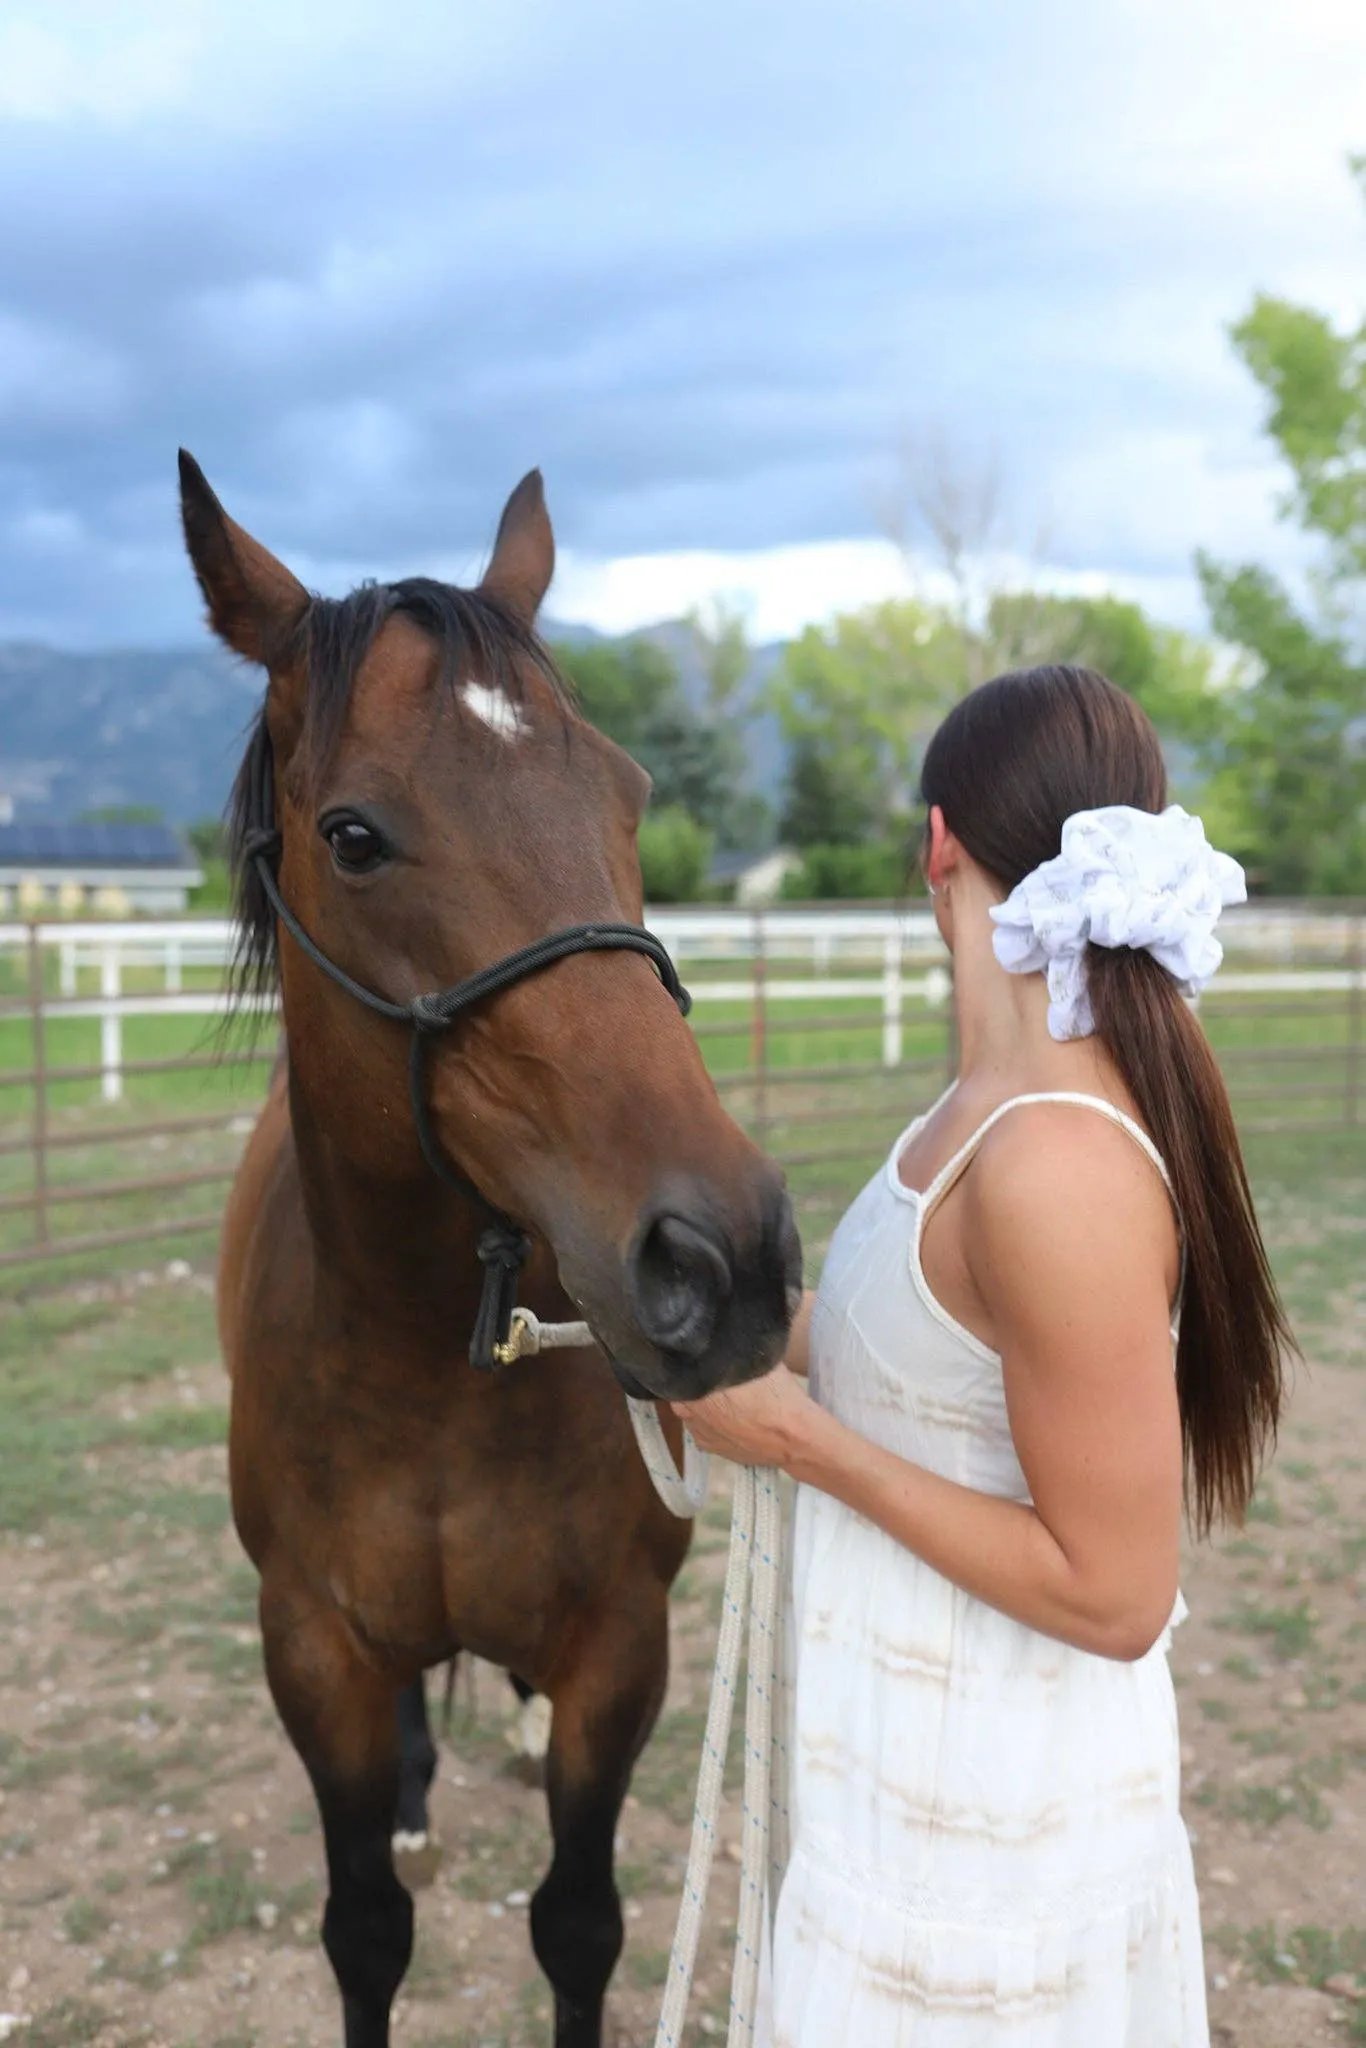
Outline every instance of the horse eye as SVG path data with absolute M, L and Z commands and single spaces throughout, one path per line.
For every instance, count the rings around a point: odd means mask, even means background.
M 368 872 L 378 866 L 385 856 L 384 843 L 375 831 L 354 817 L 327 822 L 324 829 L 334 860 L 341 869 L 354 873 Z

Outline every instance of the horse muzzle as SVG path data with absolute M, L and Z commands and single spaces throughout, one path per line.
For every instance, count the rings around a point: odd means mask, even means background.
M 742 1234 L 730 1228 L 699 1185 L 682 1180 L 666 1190 L 642 1218 L 624 1260 L 625 1317 L 609 1316 L 608 1350 L 619 1379 L 632 1395 L 684 1400 L 744 1382 L 768 1371 L 780 1359 L 801 1293 L 801 1248 L 788 1195 L 775 1174 L 763 1194 L 756 1228 Z

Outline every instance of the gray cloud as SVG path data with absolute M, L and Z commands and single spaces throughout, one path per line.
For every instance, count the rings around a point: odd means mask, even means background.
M 904 424 L 938 418 L 969 440 L 999 443 L 1021 500 L 1048 508 L 1060 561 L 1118 572 L 1180 574 L 1193 543 L 1267 539 L 1266 517 L 1232 518 L 1217 491 L 1203 502 L 1220 531 L 1191 530 L 1190 466 L 1242 476 L 1265 503 L 1253 394 L 1229 359 L 1221 328 L 1258 280 L 1341 289 L 1350 219 L 1329 30 L 1307 37 L 1321 101 L 1244 150 L 1305 40 L 1291 18 L 1224 51 L 1222 0 L 1182 8 L 1184 70 L 1161 23 L 1166 6 L 1109 9 L 1104 29 L 1067 0 L 1024 12 L 1001 0 L 945 11 L 894 0 L 754 0 L 645 11 L 618 0 L 508 6 L 475 25 L 468 9 L 293 6 L 212 8 L 194 30 L 159 0 L 132 7 L 124 41 L 111 28 L 104 85 L 60 63 L 87 14 L 51 0 L 32 12 L 57 52 L 29 85 L 0 82 L 0 632 L 78 644 L 187 637 L 196 615 L 174 528 L 174 447 L 191 445 L 236 513 L 306 573 L 324 578 L 473 561 L 513 480 L 534 461 L 545 467 L 561 534 L 584 553 L 755 547 L 869 531 L 877 465 Z M 1152 514 L 1162 475 L 1129 455 L 1137 432 L 1171 442 L 1170 518 Z M 1222 53 L 1226 106 L 1212 106 L 1204 67 Z M 1366 51 L 1366 37 L 1344 19 L 1341 56 Z

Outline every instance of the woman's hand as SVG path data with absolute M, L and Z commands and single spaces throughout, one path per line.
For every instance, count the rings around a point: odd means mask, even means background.
M 763 1377 L 695 1402 L 671 1402 L 672 1411 L 688 1428 L 700 1448 L 746 1465 L 774 1466 L 785 1469 L 800 1451 L 806 1426 L 820 1411 L 803 1385 L 783 1363 Z

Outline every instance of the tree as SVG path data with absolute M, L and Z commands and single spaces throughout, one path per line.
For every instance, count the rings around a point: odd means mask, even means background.
M 1241 688 L 1228 694 L 1227 714 L 1205 748 L 1213 785 L 1244 833 L 1242 855 L 1261 885 L 1276 892 L 1366 890 L 1366 509 L 1366 322 L 1342 332 L 1318 311 L 1262 294 L 1232 330 L 1234 346 L 1269 400 L 1265 429 L 1287 465 L 1292 482 L 1280 510 L 1319 545 L 1319 565 L 1299 603 L 1266 569 L 1198 562 L 1215 631 L 1246 653 Z M 1366 159 L 1351 166 L 1366 192 Z
M 648 903 L 677 903 L 697 900 L 703 893 L 712 856 L 712 835 L 685 809 L 677 804 L 650 810 L 640 824 L 638 843 L 644 893 Z
M 696 716 L 679 691 L 661 704 L 647 721 L 633 751 L 653 780 L 655 805 L 684 809 L 700 822 L 716 832 L 731 804 L 742 762 L 728 742 L 732 736 Z
M 883 529 L 900 553 L 913 589 L 921 585 L 917 539 L 924 536 L 949 587 L 949 600 L 938 609 L 957 636 L 961 665 L 960 694 L 984 681 L 991 670 L 980 626 L 991 600 L 986 566 L 1004 535 L 1004 477 L 997 453 L 978 453 L 956 441 L 940 426 L 902 436 L 893 456 L 891 481 L 880 506 Z
M 1230 694 L 1223 724 L 1203 750 L 1227 843 L 1260 887 L 1277 894 L 1356 893 L 1366 886 L 1366 755 L 1358 727 L 1366 701 L 1366 668 L 1352 659 L 1342 638 L 1307 623 L 1280 584 L 1266 571 L 1252 566 L 1228 572 L 1204 560 L 1201 572 L 1214 628 L 1222 637 L 1256 653 L 1257 670 L 1246 686 Z
M 785 784 L 785 803 L 779 829 L 783 844 L 801 849 L 823 846 L 857 846 L 877 836 L 883 826 L 871 781 L 861 771 L 858 758 L 845 759 L 808 733 L 794 740 L 789 754 Z
M 750 667 L 751 653 L 748 637 L 748 609 L 742 602 L 717 596 L 707 608 L 695 608 L 687 615 L 706 679 L 708 708 L 714 718 L 734 717 L 739 711 L 738 696 Z
M 642 637 L 634 636 L 624 639 L 560 644 L 553 649 L 559 667 L 573 684 L 585 718 L 630 752 L 635 753 L 641 734 L 655 713 L 678 693 L 678 671 L 666 651 Z
M 1194 744 L 1206 739 L 1218 721 L 1220 701 L 1213 648 L 1150 620 L 1138 605 L 1113 597 L 1059 597 L 1037 592 L 1000 594 L 991 601 L 985 634 L 992 673 L 1047 663 L 1067 663 L 1095 668 L 1137 699 L 1167 740 Z
M 806 848 L 801 866 L 784 877 L 780 894 L 787 900 L 850 899 L 866 901 L 899 897 L 916 884 L 917 872 L 909 847 L 876 841 L 864 844 L 818 844 Z
M 228 831 L 225 821 L 219 817 L 192 823 L 186 830 L 186 838 L 202 864 L 217 860 L 227 861 L 228 853 Z
M 560 645 L 555 651 L 558 663 L 574 685 L 584 716 L 633 755 L 652 777 L 655 809 L 681 807 L 725 847 L 750 847 L 763 842 L 772 826 L 765 800 L 745 787 L 746 761 L 742 736 L 733 717 L 695 711 L 684 694 L 676 664 L 666 650 L 640 635 L 621 640 Z M 717 675 L 712 678 L 711 691 L 733 696 L 736 653 L 746 645 L 727 625 L 724 638 L 716 642 Z
M 81 812 L 78 818 L 79 823 L 138 824 L 160 824 L 164 822 L 164 810 L 156 805 L 134 803 L 97 806 Z
M 994 595 L 980 626 L 966 626 L 959 614 L 912 601 L 890 602 L 838 620 L 826 631 L 809 630 L 790 647 L 770 693 L 790 746 L 781 832 L 785 841 L 801 848 L 876 842 L 897 848 L 905 841 L 905 819 L 913 808 L 924 746 L 965 686 L 969 669 L 984 676 L 1047 662 L 1071 662 L 1098 668 L 1140 700 L 1176 753 L 1205 742 L 1220 714 L 1213 651 L 1149 621 L 1139 607 L 1114 598 L 1063 598 L 1021 591 Z M 965 639 L 975 651 L 965 667 Z
M 916 600 L 889 600 L 856 614 L 839 616 L 828 629 L 808 628 L 789 648 L 770 686 L 769 700 L 791 745 L 786 817 L 798 820 L 803 844 L 847 842 L 856 827 L 841 814 L 846 800 L 853 805 L 859 832 L 891 833 L 913 804 L 921 756 L 929 735 L 963 688 L 962 645 L 957 623 Z M 823 825 L 816 811 L 822 800 L 829 805 Z

